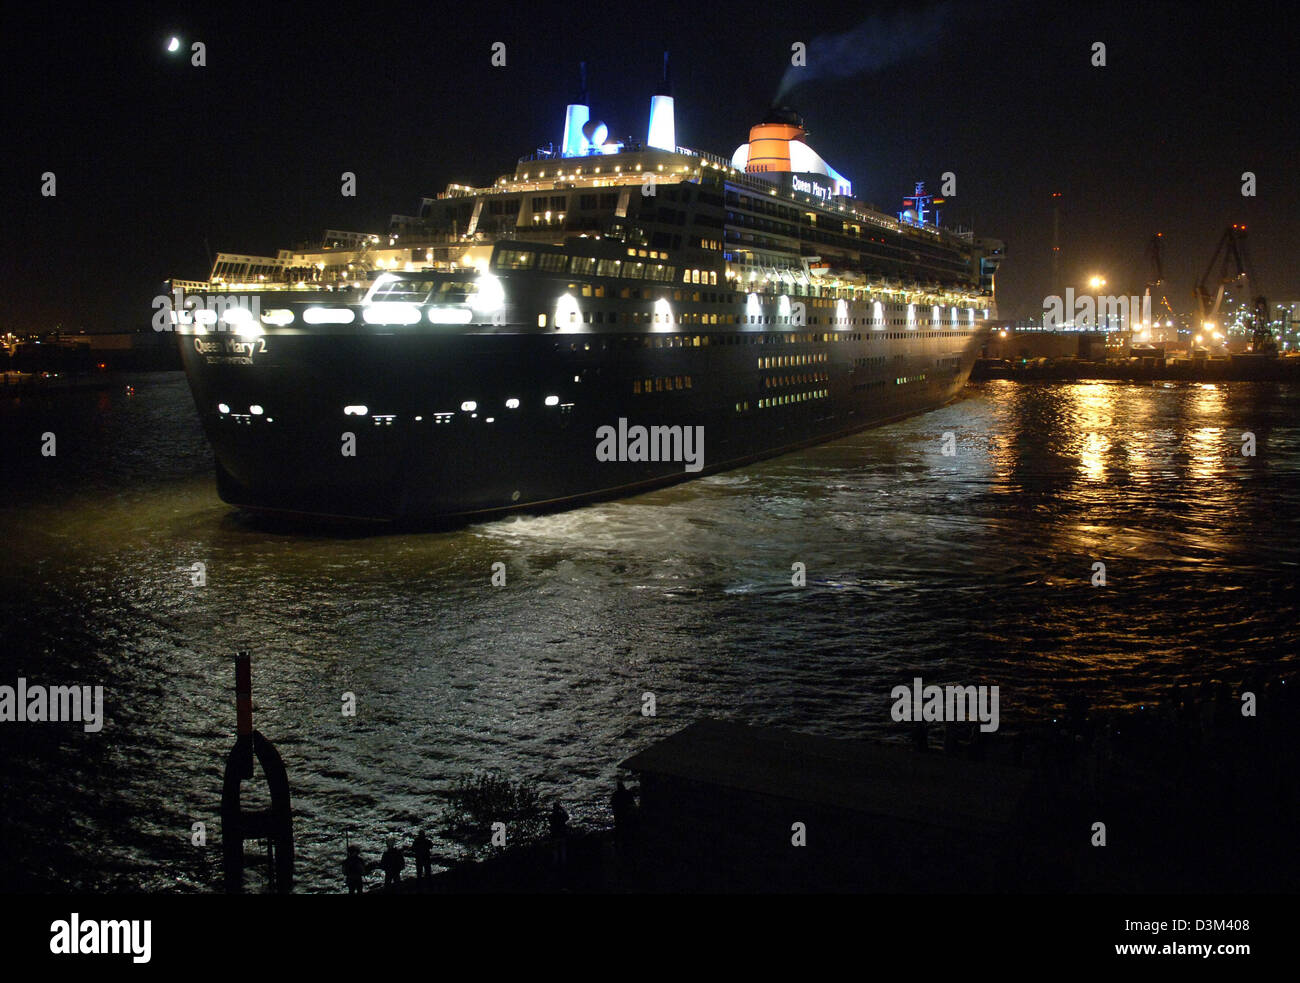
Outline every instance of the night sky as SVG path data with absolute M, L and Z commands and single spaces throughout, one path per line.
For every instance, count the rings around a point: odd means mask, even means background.
M 269 253 L 314 238 L 327 227 L 374 232 L 450 182 L 483 184 L 512 169 L 516 158 L 561 137 L 563 107 L 575 92 L 578 60 L 589 61 L 592 114 L 609 122 L 611 135 L 642 139 L 664 43 L 671 46 L 678 144 L 730 155 L 775 97 L 795 40 L 809 43 L 809 75 L 784 98 L 807 118 L 810 145 L 853 182 L 858 196 L 892 212 L 915 181 L 954 171 L 959 186 L 943 217 L 1006 241 L 1008 256 L 997 281 L 1003 317 L 1040 315 L 1050 272 L 1051 191 L 1064 192 L 1062 278 L 1076 284 L 1099 272 L 1114 292 L 1140 293 L 1148 277 L 1143 248 L 1156 230 L 1165 233 L 1168 295 L 1176 310 L 1191 310 L 1191 289 L 1228 222 L 1246 221 L 1262 287 L 1272 301 L 1300 299 L 1295 247 L 1300 229 L 1294 26 L 1241 4 L 1045 4 L 877 5 L 536 3 L 513 4 L 312 5 L 112 7 L 90 14 L 32 4 L 7 14 L 2 45 L 6 80 L 0 330 L 124 330 L 147 326 L 159 284 L 165 277 L 206 278 L 210 251 Z M 186 52 L 194 39 L 206 43 L 207 67 L 192 67 Z M 507 68 L 490 66 L 492 42 L 507 43 Z M 1240 175 L 1257 174 L 1258 198 L 1242 198 Z M 343 171 L 357 173 L 357 197 L 339 195 Z M 1107 67 L 1090 66 L 1092 42 L 1107 43 Z M 57 198 L 40 196 L 44 171 L 57 175 Z M 856 29 L 860 45 L 818 41 Z M 164 50 L 173 33 L 185 44 L 178 56 Z

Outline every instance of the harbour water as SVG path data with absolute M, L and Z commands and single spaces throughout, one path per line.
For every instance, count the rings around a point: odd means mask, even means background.
M 562 797 L 576 826 L 605 826 L 618 761 L 704 715 L 834 736 L 905 739 L 889 715 L 891 687 L 912 681 L 999 684 L 1002 732 L 1054 716 L 1074 691 L 1101 708 L 1140 708 L 1180 682 L 1241 678 L 1250 667 L 1294 668 L 1297 634 L 1296 541 L 1300 532 L 1300 387 L 1269 383 L 980 383 L 938 411 L 760 464 L 623 501 L 420 534 L 286 527 L 243 518 L 217 499 L 209 453 L 181 375 L 126 376 L 108 390 L 0 400 L 0 523 L 6 556 L 0 576 L 0 682 L 104 685 L 105 725 L 97 734 L 73 724 L 1 723 L 0 887 L 40 890 L 205 892 L 220 889 L 220 776 L 234 735 L 233 652 L 253 652 L 254 724 L 280 747 L 293 783 L 300 891 L 338 891 L 345 832 L 376 858 L 386 836 L 408 837 L 423 823 L 443 858 L 457 855 L 434 824 L 448 786 L 474 772 L 493 771 Z M 194 823 L 207 823 L 208 847 L 192 845 Z M 56 456 L 40 456 L 44 433 L 56 434 Z M 491 586 L 492 564 L 505 564 L 506 585 Z M 357 716 L 342 714 L 343 693 L 356 694 Z M 654 693 L 657 716 L 641 716 L 644 693 Z M 793 564 L 806 565 L 807 586 L 792 585 Z M 204 563 L 206 585 L 191 585 L 192 564 Z M 1106 586 L 1094 586 L 1095 563 L 1105 563 Z M 1245 433 L 1254 434 L 1255 456 L 1241 454 Z

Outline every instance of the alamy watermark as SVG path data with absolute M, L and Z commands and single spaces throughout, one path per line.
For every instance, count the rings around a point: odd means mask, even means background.
M 151 958 L 151 920 L 82 919 L 78 912 L 73 912 L 67 920 L 54 920 L 50 926 L 51 938 L 49 947 L 52 954 L 127 954 L 132 956 L 132 962 L 139 964 L 148 963 Z
M 1065 296 L 1051 295 L 1044 298 L 1043 329 L 1050 330 L 1071 326 L 1078 328 L 1095 328 L 1105 320 L 1105 325 L 1117 328 L 1126 325 L 1150 324 L 1152 316 L 1150 295 L 1125 297 L 1121 296 L 1084 294 L 1077 296 L 1071 287 L 1066 289 Z
M 915 677 L 911 686 L 900 684 L 891 689 L 891 697 L 894 701 L 891 711 L 891 718 L 897 722 L 922 722 L 979 721 L 981 732 L 995 732 L 999 725 L 999 687 L 995 685 L 949 685 L 945 686 L 925 685 L 920 677 Z
M 152 306 L 155 312 L 152 319 L 153 331 L 175 331 L 179 325 L 201 325 L 207 330 L 239 330 L 244 324 L 256 324 L 261 314 L 261 296 L 255 295 L 215 294 L 188 295 L 178 286 L 169 294 L 159 294 L 153 299 Z
M 25 678 L 19 676 L 16 686 L 0 685 L 0 722 L 82 722 L 84 731 L 93 733 L 101 731 L 103 724 L 103 686 L 60 686 L 28 685 Z
M 596 432 L 596 459 L 601 462 L 683 462 L 685 472 L 695 473 L 703 469 L 704 457 L 704 426 L 629 426 L 626 418 L 619 417 L 617 428 L 607 425 L 599 427 Z

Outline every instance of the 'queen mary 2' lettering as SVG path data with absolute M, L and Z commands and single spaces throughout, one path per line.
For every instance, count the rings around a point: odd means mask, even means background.
M 832 194 L 832 189 L 816 182 L 802 179 L 795 174 L 792 178 L 792 187 L 794 191 L 813 195 L 824 200 L 829 200 Z

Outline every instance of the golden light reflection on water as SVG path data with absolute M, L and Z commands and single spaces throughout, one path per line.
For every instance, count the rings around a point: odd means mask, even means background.
M 1199 427 L 1189 430 L 1188 437 L 1190 445 L 1191 476 L 1203 481 L 1209 481 L 1222 476 L 1228 449 L 1227 444 L 1228 435 L 1220 423 L 1226 416 L 1225 392 L 1216 385 L 1202 385 L 1194 388 L 1190 403 L 1190 408 L 1194 416 L 1205 422 Z
M 1106 457 L 1111 448 L 1111 442 L 1104 431 L 1112 425 L 1115 408 L 1112 387 L 1100 384 L 1075 388 L 1075 408 L 1074 415 L 1080 427 L 1082 443 L 1079 453 L 1083 476 L 1092 481 L 1103 481 L 1106 476 Z
M 1110 448 L 1110 442 L 1103 434 L 1093 432 L 1083 434 L 1083 447 L 1081 451 L 1081 469 L 1085 477 L 1091 480 L 1098 481 L 1104 480 L 1106 474 L 1105 457 Z

